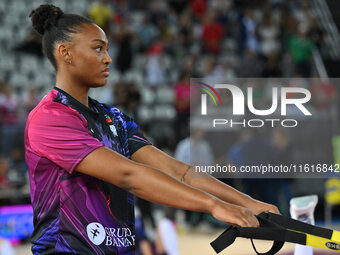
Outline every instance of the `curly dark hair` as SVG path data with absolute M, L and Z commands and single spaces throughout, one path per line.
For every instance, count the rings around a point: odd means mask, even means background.
M 60 8 L 51 4 L 42 4 L 37 8 L 31 11 L 29 16 L 32 22 L 32 26 L 38 33 L 42 35 L 42 41 L 43 51 L 46 56 L 50 61 L 57 71 L 57 65 L 54 53 L 55 42 L 68 42 L 72 39 L 71 34 L 80 33 L 79 26 L 86 23 L 89 24 L 94 24 L 93 21 L 82 16 L 75 14 L 67 14 L 63 12 Z

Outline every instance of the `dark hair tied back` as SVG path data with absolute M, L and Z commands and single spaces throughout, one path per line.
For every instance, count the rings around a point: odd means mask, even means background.
M 60 8 L 55 6 L 51 4 L 44 4 L 31 11 L 30 15 L 32 22 L 32 26 L 36 31 L 42 35 L 42 44 L 43 52 L 51 62 L 55 69 L 57 70 L 57 63 L 56 59 L 54 55 L 55 46 L 56 42 L 70 42 L 74 34 L 81 32 L 80 25 L 87 23 L 94 24 L 92 21 L 82 16 L 76 14 L 64 13 Z
M 30 15 L 29 16 L 31 19 L 33 28 L 39 33 L 44 36 L 45 31 L 50 29 L 52 27 L 57 25 L 57 22 L 60 17 L 64 14 L 62 10 L 60 8 L 50 4 L 44 4 L 42 5 L 41 5 L 37 8 L 31 11 Z

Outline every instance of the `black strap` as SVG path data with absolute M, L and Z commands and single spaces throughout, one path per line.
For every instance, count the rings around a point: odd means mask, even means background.
M 291 232 L 283 229 L 271 228 L 244 228 L 237 226 L 231 226 L 226 230 L 217 238 L 211 243 L 212 248 L 214 249 L 217 254 L 234 243 L 235 239 L 238 237 L 251 238 L 263 240 L 274 240 L 273 247 L 268 251 L 262 255 L 272 255 L 278 252 L 283 246 L 285 242 L 287 233 L 285 232 Z M 254 245 L 253 244 L 254 249 L 257 254 L 262 254 L 258 253 Z M 302 235 L 304 234 L 296 233 L 296 236 Z M 294 238 L 289 238 L 294 240 Z
M 259 253 L 256 248 L 253 242 L 253 239 L 251 239 L 251 243 L 254 250 L 258 255 L 270 255 L 275 254 L 280 251 L 283 246 L 285 242 L 274 241 L 272 248 L 267 252 L 265 253 Z
M 217 254 L 218 253 L 220 252 L 232 244 L 239 235 L 239 233 L 238 228 L 231 226 L 229 226 L 220 236 L 210 243 L 210 244 Z
M 283 216 L 267 212 L 264 212 L 256 216 L 260 224 L 260 228 L 244 228 L 237 226 L 230 226 L 215 240 L 211 244 L 215 251 L 218 253 L 232 244 L 238 236 L 239 237 L 250 238 L 255 252 L 260 255 L 272 255 L 276 253 L 281 249 L 285 242 L 295 243 L 305 245 L 306 243 L 306 233 L 316 236 L 322 237 L 330 240 L 334 231 L 329 229 L 318 227 Z M 267 253 L 259 253 L 256 249 L 252 239 L 266 240 L 270 240 L 274 241 L 272 248 Z
M 280 225 L 277 218 L 274 222 L 270 220 L 271 215 L 267 213 L 263 213 L 256 216 L 260 224 L 260 228 L 252 228 L 236 226 L 229 226 L 218 238 L 214 240 L 211 245 L 217 254 L 229 246 L 234 242 L 237 237 L 241 237 L 253 239 L 266 240 L 270 240 L 274 241 L 272 248 L 268 252 L 264 253 L 259 253 L 256 249 L 251 239 L 252 243 L 254 249 L 257 254 L 262 255 L 273 255 L 277 253 L 283 246 L 286 241 L 289 242 L 296 243 L 304 245 L 306 244 L 306 235 L 304 234 L 289 230 L 285 228 Z
M 319 227 L 309 224 L 287 217 L 281 215 L 275 214 L 268 212 L 263 212 L 256 217 L 258 217 L 266 219 L 279 225 L 284 228 L 293 230 L 306 233 L 317 236 L 322 237 L 327 239 L 331 239 L 333 232 L 333 230 L 328 229 L 320 227 Z

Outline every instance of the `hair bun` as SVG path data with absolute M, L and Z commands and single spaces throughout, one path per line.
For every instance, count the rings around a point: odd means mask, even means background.
M 56 26 L 58 19 L 64 14 L 62 10 L 60 8 L 50 4 L 44 4 L 42 5 L 41 5 L 37 8 L 31 11 L 30 15 L 28 16 L 30 17 L 32 22 L 32 26 L 36 31 L 42 35 L 44 34 L 46 30 L 50 29 L 52 26 Z

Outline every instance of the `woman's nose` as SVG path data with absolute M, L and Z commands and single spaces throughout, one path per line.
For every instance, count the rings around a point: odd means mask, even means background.
M 107 51 L 106 52 L 104 59 L 104 63 L 108 65 L 112 63 L 112 60 Z

